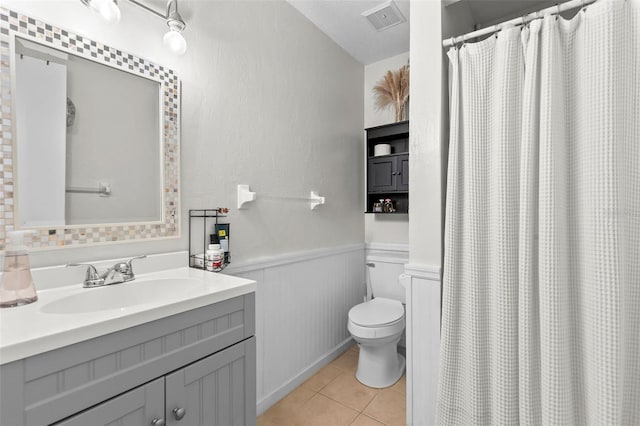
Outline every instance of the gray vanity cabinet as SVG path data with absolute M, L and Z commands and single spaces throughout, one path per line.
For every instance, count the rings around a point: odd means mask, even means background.
M 255 422 L 255 337 L 251 338 L 159 379 L 153 381 L 96 406 L 66 420 L 55 424 L 55 426 L 144 426 L 163 425 L 198 425 L 203 424 L 214 426 L 248 425 Z
M 67 420 L 58 423 L 54 426 L 114 426 L 118 425 L 135 426 L 150 426 L 164 418 L 165 414 L 164 393 L 164 379 L 158 379 L 150 383 L 123 394 L 97 406 L 89 409 Z
M 166 413 L 167 425 L 182 426 L 180 425 L 237 426 L 249 425 L 255 422 L 255 337 L 247 341 L 197 362 L 166 377 Z M 184 414 L 183 418 L 176 420 L 176 413 Z
M 0 426 L 89 426 L 112 425 L 131 426 L 161 424 L 177 426 L 202 424 L 211 425 L 256 425 L 255 293 L 250 293 L 57 349 L 0 366 Z

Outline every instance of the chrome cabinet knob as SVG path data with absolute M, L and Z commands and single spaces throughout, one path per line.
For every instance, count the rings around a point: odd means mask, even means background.
M 175 420 L 179 421 L 185 416 L 186 412 L 187 411 L 183 408 L 174 408 L 172 411 L 172 412 L 174 416 Z
M 151 421 L 151 425 L 154 426 L 165 426 L 166 424 L 164 420 L 165 419 L 161 419 L 155 418 Z

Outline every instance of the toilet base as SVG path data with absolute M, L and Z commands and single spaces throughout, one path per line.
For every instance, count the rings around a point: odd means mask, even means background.
M 385 388 L 391 386 L 399 380 L 404 372 L 405 368 L 405 358 L 401 355 L 397 353 L 397 344 L 387 344 L 379 346 L 370 346 L 361 344 L 356 375 L 357 380 L 368 387 L 377 388 Z

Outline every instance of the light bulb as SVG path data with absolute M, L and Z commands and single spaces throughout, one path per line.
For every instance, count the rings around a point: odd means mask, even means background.
M 90 8 L 94 11 L 98 12 L 100 8 L 100 6 L 107 0 L 89 0 L 88 4 Z
M 100 14 L 107 22 L 112 23 L 116 23 L 120 21 L 121 17 L 121 13 L 119 8 L 116 3 L 112 0 L 103 0 L 100 4 L 98 10 Z
M 120 21 L 121 15 L 120 9 L 117 5 L 114 0 L 89 0 L 88 3 L 89 7 L 96 12 L 101 15 L 101 17 L 110 23 L 116 23 Z
M 179 55 L 183 55 L 186 51 L 187 47 L 186 41 L 180 32 L 174 30 L 170 30 L 164 35 L 163 40 L 164 44 L 174 52 Z

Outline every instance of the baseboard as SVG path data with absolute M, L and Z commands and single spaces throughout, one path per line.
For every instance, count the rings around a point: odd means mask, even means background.
M 261 415 L 273 405 L 300 385 L 323 367 L 329 363 L 340 354 L 344 352 L 356 342 L 350 337 L 317 360 L 312 364 L 290 380 L 274 391 L 257 402 L 257 415 Z

